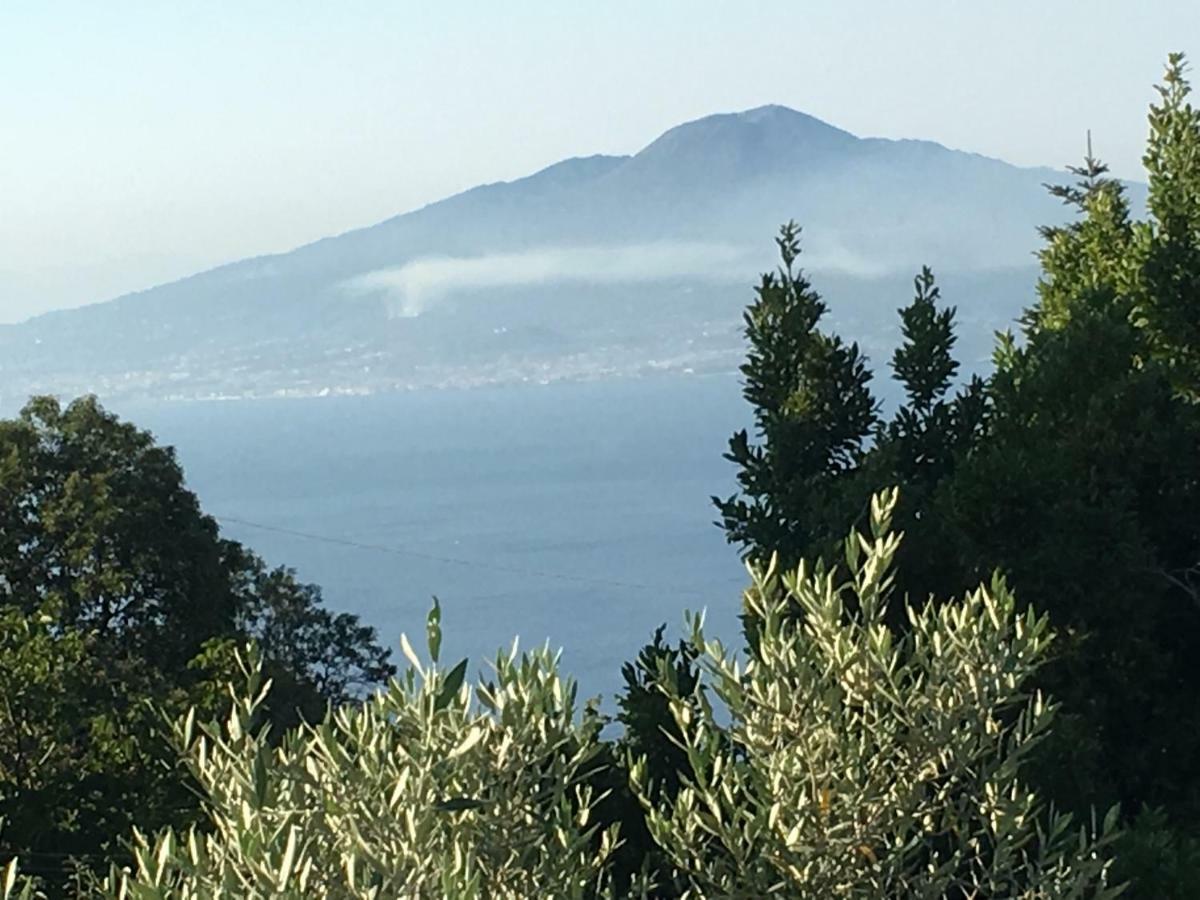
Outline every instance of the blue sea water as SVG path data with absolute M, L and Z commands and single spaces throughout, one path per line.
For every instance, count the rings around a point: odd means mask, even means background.
M 131 406 L 116 410 L 176 448 L 190 486 L 228 535 L 256 549 L 271 563 L 293 566 L 301 579 L 320 584 L 329 607 L 359 614 L 394 649 L 404 631 L 419 650 L 424 647 L 424 618 L 435 593 L 443 605 L 443 662 L 469 656 L 472 671 L 489 672 L 486 661 L 518 635 L 523 648 L 547 643 L 563 651 L 563 669 L 580 681 L 581 697 L 604 695 L 606 710 L 620 685 L 620 668 L 663 622 L 678 637 L 686 610 L 705 610 L 711 634 L 735 641 L 745 570 L 714 521 L 710 495 L 733 491 L 733 466 L 722 458 L 728 436 L 749 419 L 735 376 L 680 376 L 358 397 Z

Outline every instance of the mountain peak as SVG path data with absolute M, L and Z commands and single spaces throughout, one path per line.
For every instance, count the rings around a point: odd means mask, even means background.
M 789 124 L 801 125 L 835 131 L 842 131 L 827 123 L 811 115 L 780 104 L 767 104 L 738 112 L 727 114 L 745 123 L 753 125 L 764 124 L 770 125 Z
M 636 155 L 631 163 L 660 173 L 673 171 L 676 178 L 737 178 L 752 173 L 765 174 L 813 163 L 849 148 L 860 141 L 856 136 L 809 115 L 785 106 L 772 104 L 737 112 L 711 115 L 671 128 Z

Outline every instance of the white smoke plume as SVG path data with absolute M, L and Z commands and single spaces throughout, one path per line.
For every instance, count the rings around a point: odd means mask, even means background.
M 695 280 L 720 280 L 741 277 L 754 272 L 753 254 L 731 245 L 695 243 L 666 242 L 640 245 L 548 248 L 525 252 L 497 254 L 474 257 L 425 257 L 397 267 L 376 270 L 344 282 L 344 289 L 353 294 L 383 294 L 394 316 L 415 317 L 434 305 L 439 298 L 458 290 L 558 283 L 624 283 L 651 282 L 683 277 Z
M 683 278 L 694 281 L 753 281 L 760 272 L 778 264 L 773 255 L 764 255 L 763 247 L 749 248 L 729 244 L 690 242 L 661 242 L 635 245 L 554 247 L 515 253 L 502 253 L 471 257 L 429 256 L 398 266 L 376 270 L 343 282 L 342 289 L 353 295 L 383 296 L 393 317 L 416 317 L 431 308 L 439 299 L 456 291 L 557 283 L 588 283 L 605 284 L 651 282 Z M 806 269 L 851 272 L 864 276 L 882 274 L 882 268 L 868 264 L 858 255 L 834 242 L 803 254 L 801 262 Z

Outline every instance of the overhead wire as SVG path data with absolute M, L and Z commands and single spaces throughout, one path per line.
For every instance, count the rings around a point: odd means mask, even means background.
M 220 522 L 322 543 L 356 549 L 412 558 L 449 565 L 592 586 L 694 596 L 699 589 L 599 577 L 462 558 L 391 545 L 372 543 L 253 521 L 239 517 L 216 514 L 211 515 Z M 731 577 L 727 583 L 735 583 Z

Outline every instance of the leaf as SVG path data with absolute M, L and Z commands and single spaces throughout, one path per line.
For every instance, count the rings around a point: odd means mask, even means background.
M 261 808 L 267 805 L 268 799 L 269 780 L 268 761 L 265 754 L 261 751 L 255 754 L 252 768 L 254 797 L 256 805 Z
M 485 734 L 485 730 L 482 726 L 476 725 L 470 729 L 463 740 L 447 755 L 446 759 L 454 759 L 464 754 L 480 742 L 483 738 Z
M 446 675 L 445 680 L 435 700 L 434 710 L 439 711 L 445 708 L 458 693 L 464 681 L 468 661 L 465 657 Z
M 292 869 L 295 864 L 296 852 L 296 827 L 288 828 L 288 844 L 283 851 L 283 859 L 280 865 L 280 875 L 275 887 L 280 890 L 287 886 L 288 878 L 292 877 Z
M 420 674 L 424 674 L 422 667 L 419 660 L 408 639 L 406 634 L 402 633 L 400 637 L 400 642 L 402 651 L 414 669 Z
M 295 861 L 297 828 L 293 827 L 289 829 L 288 839 L 278 875 L 277 884 L 277 890 L 283 891 L 292 873 L 292 869 Z
M 195 724 L 195 707 L 191 705 L 187 713 L 182 727 L 183 735 L 182 745 L 186 748 L 190 748 L 193 740 Z
M 431 659 L 434 663 L 438 661 L 442 639 L 440 602 L 436 596 L 433 596 L 433 605 L 427 617 L 427 642 Z
M 1113 805 L 1107 812 L 1104 818 L 1102 826 L 1102 834 L 1107 835 L 1116 831 L 1119 821 L 1120 809 L 1119 805 Z
M 155 885 L 160 884 L 164 878 L 169 862 L 170 864 L 173 849 L 171 833 L 167 832 L 163 837 L 160 842 L 156 856 Z

